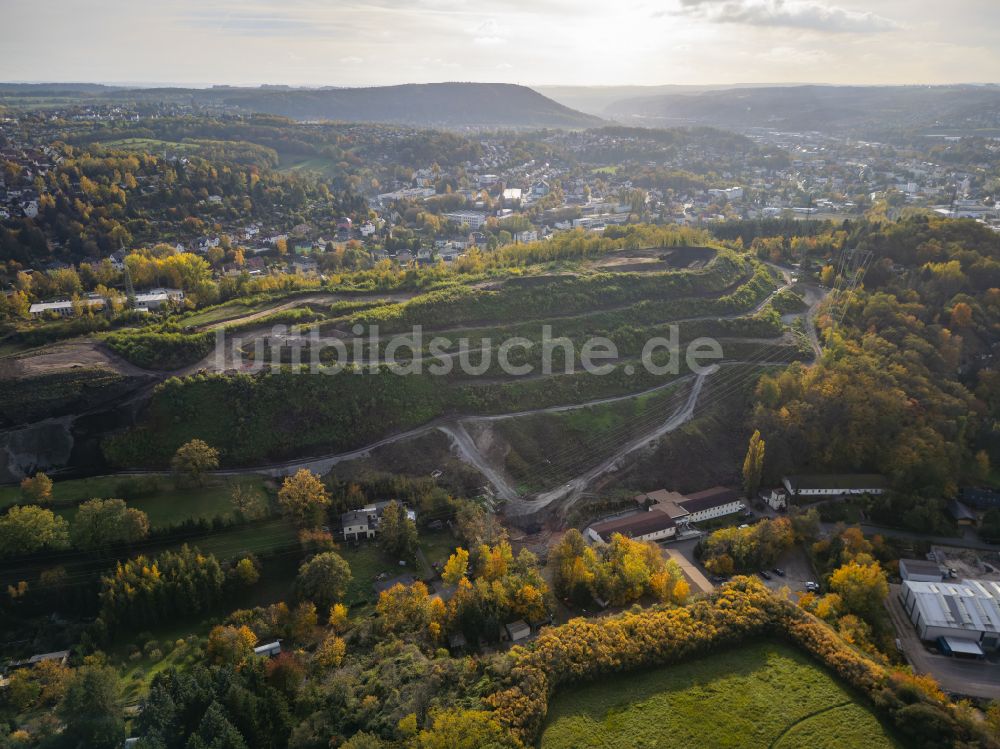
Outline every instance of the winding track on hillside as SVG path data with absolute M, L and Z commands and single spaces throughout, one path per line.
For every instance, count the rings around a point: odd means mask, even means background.
M 527 516 L 556 507 L 567 508 L 579 500 L 590 485 L 601 476 L 616 470 L 628 456 L 647 447 L 658 439 L 682 426 L 694 417 L 702 389 L 710 374 L 682 376 L 664 384 L 636 393 L 601 398 L 581 403 L 557 405 L 502 414 L 461 416 L 435 420 L 416 428 L 393 434 L 354 450 L 246 468 L 216 471 L 215 475 L 230 476 L 256 473 L 280 477 L 304 468 L 324 474 L 340 463 L 368 457 L 378 448 L 418 438 L 439 430 L 449 438 L 458 457 L 478 470 L 505 502 L 505 512 L 512 517 Z M 503 474 L 481 453 L 465 424 L 486 423 L 541 414 L 556 414 L 629 400 L 677 386 L 689 380 L 693 382 L 684 403 L 672 414 L 642 435 L 625 443 L 611 455 L 564 484 L 531 498 L 521 497 Z M 794 284 L 787 270 L 776 268 L 783 275 L 784 283 L 751 309 L 729 315 L 704 316 L 716 319 L 750 316 L 759 312 L 778 294 Z M 804 314 L 812 348 L 817 359 L 820 355 L 819 342 L 812 327 L 816 311 L 826 295 L 818 289 L 817 298 Z M 157 374 L 164 377 L 192 374 L 202 369 L 210 357 L 206 357 L 200 363 L 175 372 Z M 141 398 L 153 387 L 151 383 L 134 394 L 130 400 Z M 251 317 L 255 319 L 281 310 L 272 308 Z M 728 361 L 723 364 L 764 364 L 760 362 Z M 154 472 L 132 471 L 123 475 L 142 475 Z M 294 306 L 304 304 L 309 297 L 297 299 Z M 674 320 L 680 322 L 704 318 L 696 317 Z M 228 322 L 243 322 L 245 318 Z

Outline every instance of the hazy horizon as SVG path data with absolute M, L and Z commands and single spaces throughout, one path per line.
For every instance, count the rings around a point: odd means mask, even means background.
M 764 85 L 808 80 L 831 85 L 933 85 L 1000 80 L 1000 5 L 990 0 L 954 0 L 942 24 L 940 6 L 899 0 L 628 0 L 614 7 L 586 0 L 516 0 L 487 9 L 464 0 L 379 0 L 372 2 L 242 0 L 206 5 L 187 0 L 164 4 L 140 0 L 103 0 L 85 7 L 71 0 L 29 4 L 20 0 L 0 0 L 0 79 L 12 82 L 107 82 L 111 85 L 243 86 L 267 85 L 355 87 L 462 80 L 517 83 L 534 87 L 576 85 Z
M 854 82 L 832 83 L 826 81 L 724 82 L 708 82 L 700 84 L 652 83 L 639 84 L 626 82 L 597 84 L 583 84 L 552 82 L 526 83 L 510 80 L 497 80 L 489 81 L 448 79 L 421 81 L 402 80 L 394 82 L 366 84 L 362 83 L 327 84 L 253 83 L 158 81 L 116 81 L 81 79 L 54 79 L 35 80 L 25 79 L 0 79 L 0 85 L 97 85 L 120 88 L 175 88 L 208 89 L 215 87 L 250 88 L 285 88 L 306 90 L 374 88 L 409 85 L 427 85 L 451 83 L 512 84 L 538 89 L 573 88 L 613 89 L 618 88 L 645 88 L 654 89 L 668 87 L 705 89 L 752 88 L 817 86 L 825 87 L 903 87 L 966 86 L 1000 86 L 1000 80 L 970 80 L 941 83 L 930 83 L 917 81 L 898 83 L 870 83 Z

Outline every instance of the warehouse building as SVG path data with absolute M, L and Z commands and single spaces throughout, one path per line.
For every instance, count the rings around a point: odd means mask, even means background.
M 902 583 L 899 599 L 922 641 L 936 641 L 947 651 L 978 656 L 984 652 L 997 650 L 1000 645 L 1000 583 L 992 581 L 966 580 L 955 582 L 930 582 L 907 580 Z

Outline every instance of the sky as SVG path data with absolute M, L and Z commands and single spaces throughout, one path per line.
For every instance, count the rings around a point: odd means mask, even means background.
M 492 81 L 539 85 L 703 84 L 800 82 L 868 84 L 1000 82 L 1000 0 L 720 0 L 371 0 L 0 0 L 0 80 L 123 83 L 342 86 L 444 81 Z

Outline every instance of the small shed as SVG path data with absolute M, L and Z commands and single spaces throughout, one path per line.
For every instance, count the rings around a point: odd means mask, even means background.
M 258 656 L 272 658 L 281 654 L 281 640 L 275 640 L 273 642 L 258 646 L 254 648 L 254 654 Z
M 939 564 L 928 560 L 900 559 L 899 564 L 899 569 L 900 577 L 904 580 L 922 582 L 937 582 L 942 581 L 945 577 Z
M 530 637 L 531 633 L 531 627 L 523 620 L 516 620 L 505 625 L 506 632 L 511 642 L 516 642 Z
M 375 593 L 378 594 L 389 590 L 397 585 L 401 585 L 408 587 L 417 581 L 413 575 L 409 574 L 405 574 L 377 581 L 372 586 Z

